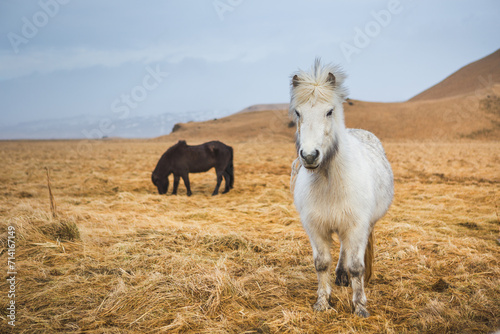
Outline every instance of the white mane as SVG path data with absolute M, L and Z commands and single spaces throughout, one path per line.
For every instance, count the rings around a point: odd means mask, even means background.
M 297 106 L 305 103 L 314 104 L 318 102 L 330 102 L 336 99 L 342 102 L 346 99 L 348 92 L 343 85 L 346 76 L 339 66 L 330 64 L 322 65 L 320 58 L 316 58 L 314 65 L 309 72 L 300 70 L 292 75 L 290 109 L 290 113 L 293 113 Z M 333 74 L 335 80 L 333 85 L 329 79 L 329 73 Z

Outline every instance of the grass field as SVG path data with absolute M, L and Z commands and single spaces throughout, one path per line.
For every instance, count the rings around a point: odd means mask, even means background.
M 334 287 L 331 303 L 335 309 L 322 313 L 313 312 L 317 283 L 309 242 L 294 207 L 289 189 L 290 165 L 296 155 L 292 141 L 225 142 L 235 150 L 235 187 L 229 194 L 210 196 L 215 185 L 215 173 L 190 174 L 193 196 L 187 197 L 182 181 L 178 196 L 159 196 L 149 179 L 159 157 L 173 141 L 111 140 L 90 142 L 86 147 L 75 141 L 46 141 L 0 142 L 0 203 L 2 252 L 0 258 L 5 276 L 7 264 L 7 225 L 16 228 L 16 329 L 21 333 L 83 332 L 88 333 L 170 333 L 185 332 L 208 333 L 356 333 L 490 333 L 500 329 L 500 210 L 500 142 L 384 142 L 395 176 L 395 199 L 388 213 L 376 226 L 375 276 L 366 289 L 371 317 L 362 320 L 351 313 L 351 288 Z M 5 279 L 0 282 L 0 333 L 8 330 L 6 314 L 8 285 Z M 51 186 L 57 207 L 55 218 L 51 213 L 45 166 L 50 172 Z M 339 246 L 335 240 L 332 252 L 336 260 Z

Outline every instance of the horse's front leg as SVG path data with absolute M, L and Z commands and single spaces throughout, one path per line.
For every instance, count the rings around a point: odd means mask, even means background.
M 345 266 L 349 274 L 353 293 L 354 314 L 366 318 L 370 315 L 366 308 L 367 300 L 364 290 L 364 280 L 365 268 L 364 257 L 368 241 L 369 233 L 368 228 L 365 229 L 359 228 L 356 230 L 352 230 L 343 237 L 342 243 L 345 253 L 344 260 L 345 258 Z
M 346 263 L 345 256 L 346 258 L 345 251 L 345 250 L 341 242 L 339 259 L 335 272 L 336 275 L 335 284 L 339 286 L 346 286 L 346 288 L 349 284 L 349 278 L 345 263 Z
M 186 171 L 186 173 L 181 175 L 182 178 L 184 182 L 187 192 L 187 196 L 191 196 L 192 194 L 190 187 L 189 175 Z
M 322 233 L 322 231 L 318 231 L 313 227 L 306 228 L 309 236 L 313 252 L 314 263 L 318 279 L 318 288 L 317 292 L 318 298 L 312 309 L 316 311 L 324 311 L 330 308 L 329 299 L 331 292 L 330 279 L 329 274 L 332 260 L 330 252 L 330 249 L 332 241 L 331 233 Z
M 177 195 L 177 193 L 180 177 L 179 175 L 175 175 L 174 173 L 174 182 L 172 195 Z

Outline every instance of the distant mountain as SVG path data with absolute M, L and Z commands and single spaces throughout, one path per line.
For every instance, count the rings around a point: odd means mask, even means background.
M 408 101 L 418 101 L 438 99 L 462 95 L 466 95 L 475 94 L 475 92 L 487 89 L 496 84 L 500 83 L 500 49 L 481 59 L 467 65 L 463 67 L 435 85 L 413 97 Z
M 175 124 L 181 122 L 202 121 L 225 116 L 223 112 L 209 111 L 196 111 L 198 112 L 178 113 L 167 113 L 151 116 L 133 116 L 122 119 L 115 117 L 104 117 L 88 115 L 84 115 L 59 119 L 51 119 L 19 123 L 11 126 L 0 126 L 0 140 L 17 139 L 99 139 L 109 137 L 142 138 L 148 138 L 160 136 L 170 133 Z

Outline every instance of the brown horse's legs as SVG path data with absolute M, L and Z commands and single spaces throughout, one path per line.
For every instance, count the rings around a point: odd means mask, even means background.
M 217 195 L 222 181 L 222 172 L 218 171 L 216 171 L 217 179 L 217 183 L 215 188 L 212 194 L 212 196 L 213 196 Z
M 190 187 L 189 176 L 189 174 L 187 173 L 182 175 L 181 176 L 184 182 L 185 186 L 187 190 L 187 196 L 191 196 L 192 194 Z
M 222 175 L 223 175 L 225 182 L 225 188 L 223 192 L 223 194 L 229 192 L 230 188 L 231 190 L 230 183 L 231 177 L 227 171 L 224 171 Z
M 176 175 L 174 175 L 174 182 L 172 195 L 177 195 L 178 186 L 179 184 L 180 176 Z

